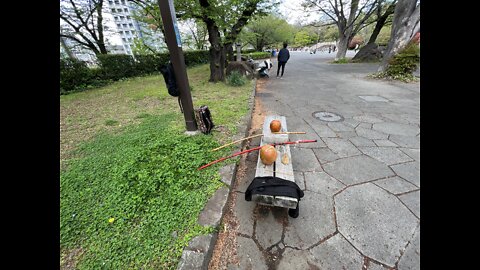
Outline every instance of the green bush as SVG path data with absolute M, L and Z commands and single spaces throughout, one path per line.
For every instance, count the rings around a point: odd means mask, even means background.
M 255 60 L 258 59 L 270 58 L 271 54 L 268 52 L 252 52 L 254 53 L 250 53 L 245 56 L 250 57 Z
M 389 61 L 389 65 L 385 71 L 369 75 L 369 77 L 379 79 L 390 79 L 397 80 L 405 82 L 417 81 L 418 79 L 412 74 L 416 69 L 420 59 L 420 54 L 418 45 L 414 43 L 411 43 Z
M 209 51 L 202 51 L 196 50 L 198 51 L 188 51 L 184 52 L 185 64 L 190 67 L 193 66 L 201 64 L 204 64 L 209 62 Z
M 169 53 L 160 53 L 162 54 L 140 55 L 136 55 L 134 59 L 131 55 L 121 55 L 117 54 L 109 55 L 101 55 L 97 56 L 99 64 L 99 68 L 89 68 L 86 64 L 78 60 L 64 59 L 60 60 L 60 94 L 66 94 L 74 91 L 86 89 L 93 86 L 95 87 L 107 84 L 109 82 L 131 77 L 150 74 L 159 72 L 161 66 L 167 63 L 170 59 Z M 209 62 L 209 51 L 185 51 L 184 56 L 185 62 L 188 67 Z
M 339 64 L 345 64 L 349 63 L 349 59 L 348 59 L 344 57 L 345 58 L 341 58 L 332 62 L 332 63 Z
M 232 86 L 243 86 L 246 82 L 246 80 L 244 76 L 242 75 L 237 71 L 232 71 L 230 75 L 227 78 L 227 83 Z
M 86 88 L 93 85 L 96 86 L 102 85 L 106 83 L 102 78 L 101 71 L 98 69 L 93 69 L 88 67 L 85 62 L 80 61 L 73 59 L 60 59 L 60 94 L 66 94 L 64 93 L 75 91 L 79 89 Z
M 249 49 L 247 50 L 242 50 L 241 53 L 243 54 L 247 54 L 257 52 L 256 49 Z
M 386 71 L 385 70 L 386 75 L 390 77 L 407 76 L 411 75 L 416 69 L 420 59 L 420 51 L 418 46 L 414 43 L 410 43 L 410 44 L 406 46 L 403 50 L 396 55 L 390 60 L 389 65 Z
M 140 75 L 136 68 L 136 64 L 134 58 L 129 55 L 98 55 L 97 57 L 101 68 L 102 68 L 104 75 L 104 79 L 113 80 L 115 81 L 121 79 L 135 76 Z

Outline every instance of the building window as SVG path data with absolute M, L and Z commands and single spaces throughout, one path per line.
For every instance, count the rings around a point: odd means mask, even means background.
M 117 28 L 121 28 L 121 25 L 120 24 L 116 24 L 117 26 Z
M 117 12 L 120 13 L 122 12 L 122 9 L 117 9 Z
M 116 16 L 114 16 L 114 20 L 117 21 L 118 19 L 118 17 Z
M 128 24 L 130 25 L 128 26 L 133 27 L 133 24 L 131 23 Z
M 115 13 L 117 11 L 115 9 L 111 9 L 112 13 Z
M 135 35 L 135 31 L 131 30 L 133 31 L 131 31 L 132 35 Z
M 117 32 L 121 35 L 123 34 L 123 31 L 121 31 Z
M 121 4 L 125 4 L 125 0 L 120 1 L 123 3 Z
M 115 4 L 119 4 L 119 0 L 115 0 Z
M 128 9 L 126 8 L 124 8 L 124 12 L 128 12 Z
M 130 34 L 130 31 L 126 30 L 128 31 L 125 31 L 125 34 L 128 35 Z
M 123 24 L 121 25 L 125 28 L 127 28 L 127 24 Z
M 121 39 L 123 40 L 121 41 L 126 42 L 126 39 L 124 38 Z
M 108 1 L 111 6 L 113 3 L 113 2 L 114 1 L 110 0 Z
M 132 18 L 130 16 L 126 16 L 127 20 L 130 20 Z
M 120 16 L 120 19 L 123 20 L 126 18 L 124 16 Z

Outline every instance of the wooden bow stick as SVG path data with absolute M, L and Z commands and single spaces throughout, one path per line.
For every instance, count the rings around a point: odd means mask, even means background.
M 259 134 L 255 135 L 240 139 L 230 143 L 224 145 L 217 148 L 210 150 L 213 152 L 228 146 L 242 141 L 245 140 L 261 136 L 265 135 L 263 134 Z M 272 134 L 306 134 L 306 132 L 272 132 Z

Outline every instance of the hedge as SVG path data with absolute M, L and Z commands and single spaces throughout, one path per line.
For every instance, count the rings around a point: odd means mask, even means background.
M 67 59 L 60 59 L 60 94 L 65 94 L 74 91 L 81 91 L 90 87 L 94 87 L 102 85 L 125 78 L 158 73 L 162 65 L 168 63 L 170 58 L 169 53 L 161 53 L 163 54 L 141 55 L 134 56 L 114 54 L 110 55 L 101 55 L 97 56 L 99 68 L 90 68 L 83 62 L 77 60 Z M 209 62 L 209 51 L 185 51 L 184 55 L 186 66 L 193 66 Z
M 244 56 L 250 57 L 255 60 L 258 59 L 270 58 L 271 57 L 271 53 L 267 52 L 252 52 L 254 53 L 249 53 Z

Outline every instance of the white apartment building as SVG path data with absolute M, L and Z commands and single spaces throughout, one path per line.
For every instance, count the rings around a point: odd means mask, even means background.
M 121 53 L 133 55 L 132 51 L 134 39 L 137 38 L 141 38 L 141 32 L 138 23 L 132 18 L 133 4 L 131 1 L 121 0 L 108 0 L 107 5 L 105 5 L 104 16 L 110 17 L 107 27 L 114 31 L 109 32 L 109 43 L 117 48 L 111 51 L 113 53 Z M 123 51 L 119 52 L 119 48 L 123 48 Z

